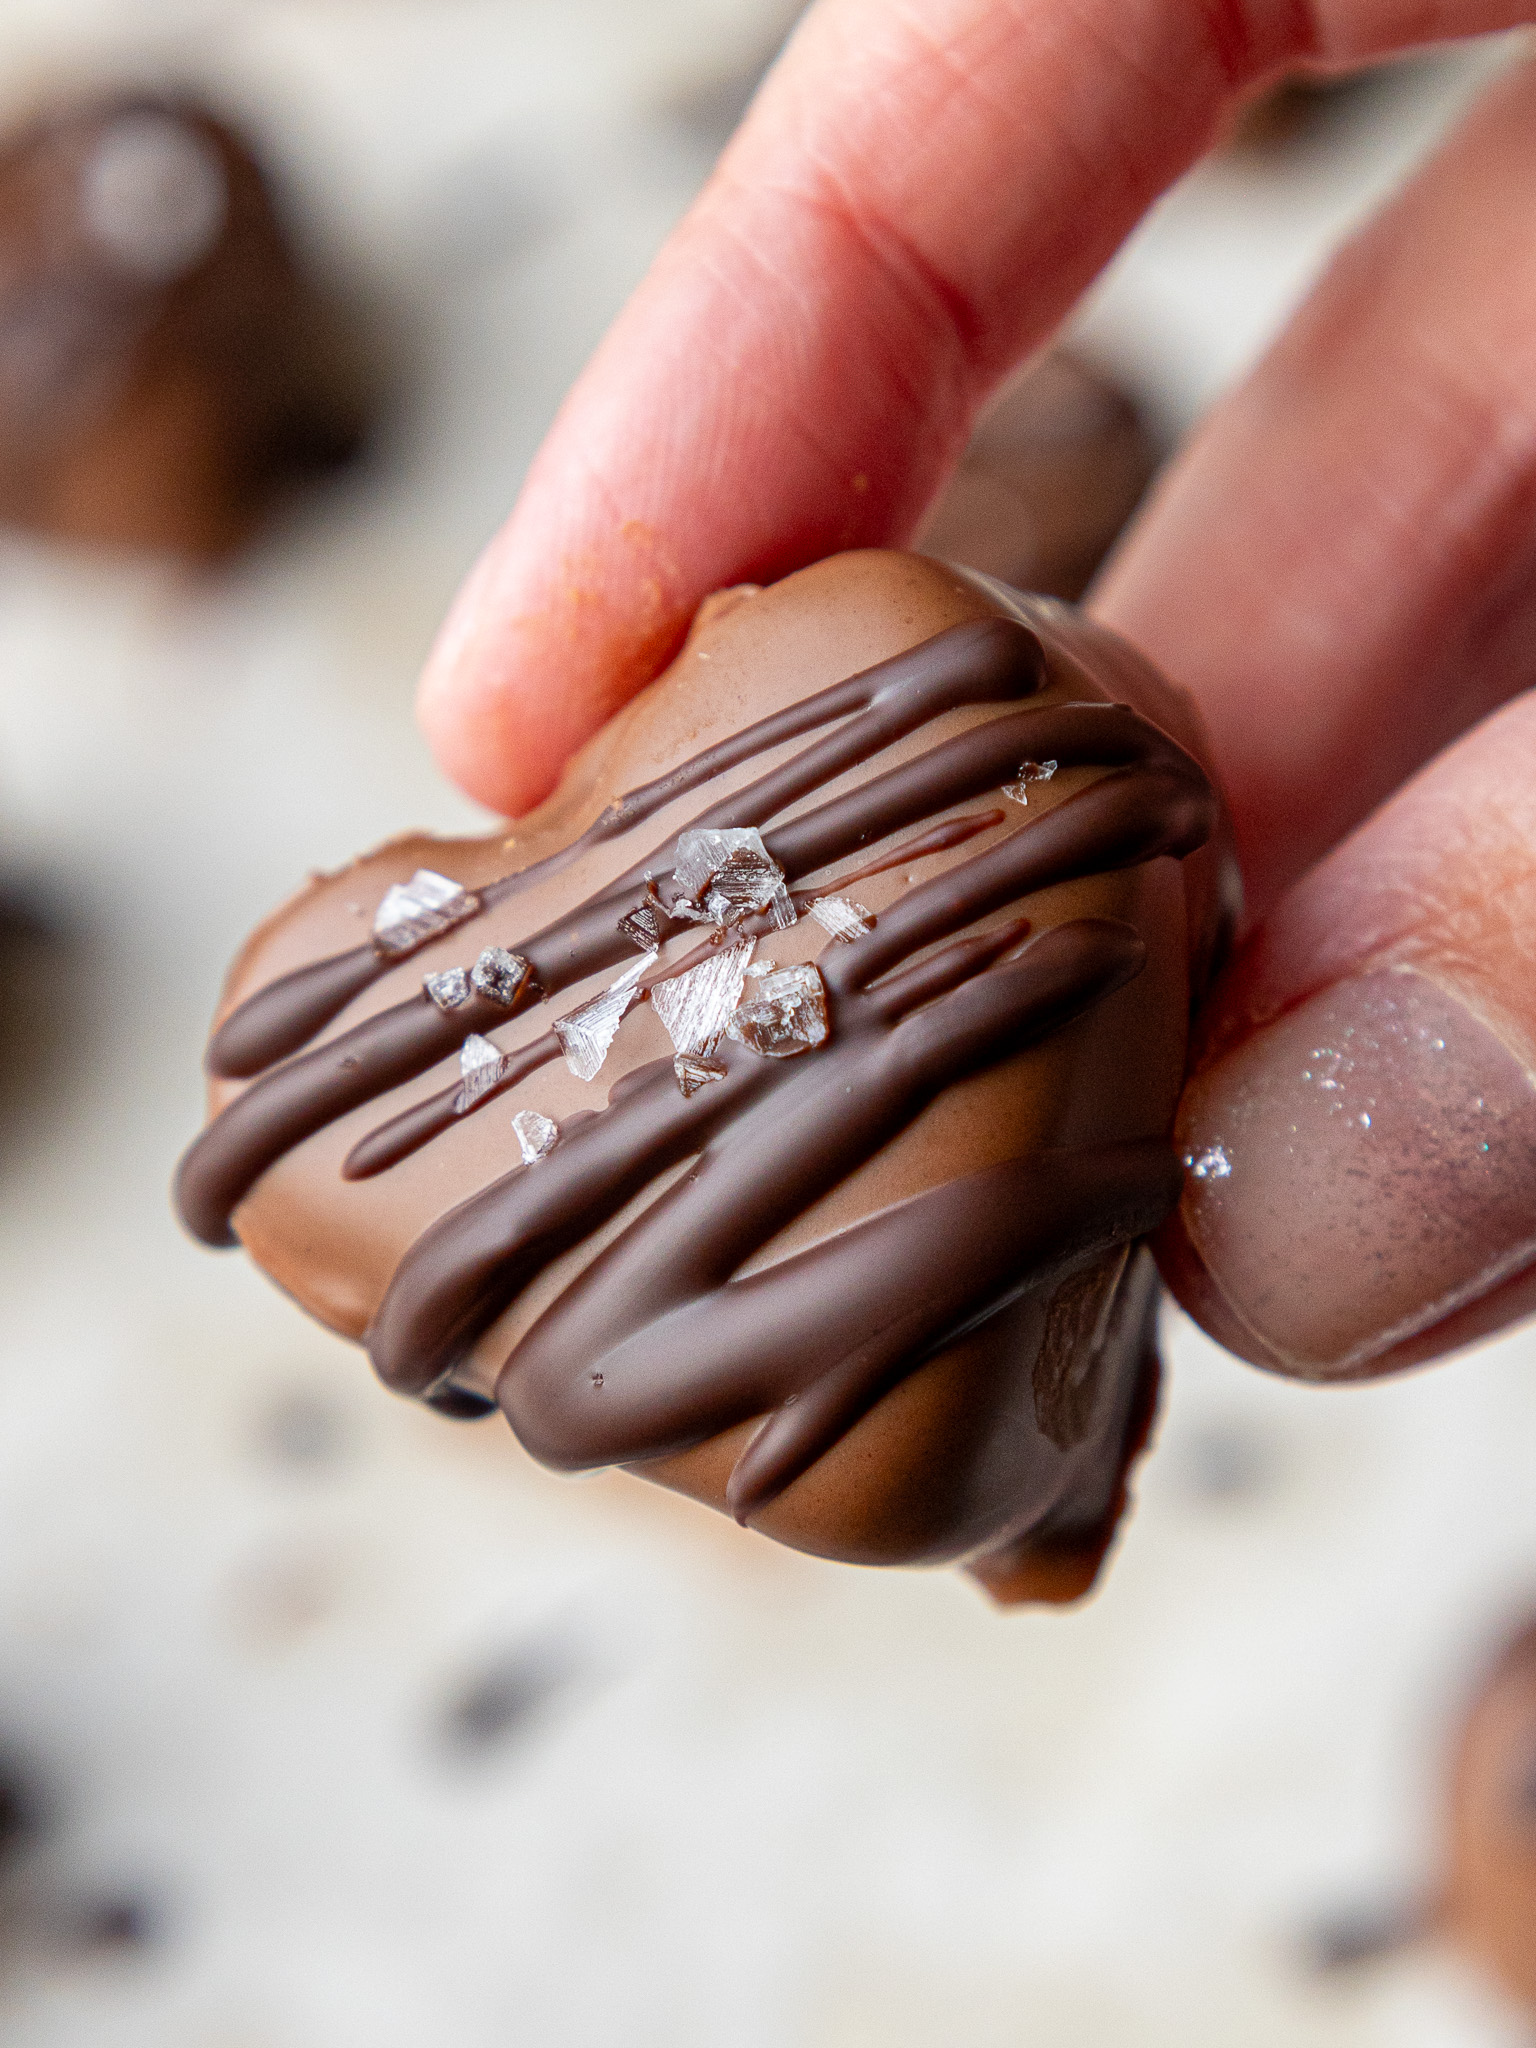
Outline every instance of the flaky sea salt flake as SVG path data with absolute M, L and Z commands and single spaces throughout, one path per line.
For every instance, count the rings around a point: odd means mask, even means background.
M 433 1004 L 446 1014 L 468 1003 L 471 992 L 470 977 L 464 969 L 455 967 L 423 978 L 424 991 Z
M 768 853 L 756 827 L 734 828 L 694 828 L 679 835 L 673 879 L 678 894 L 673 913 L 726 927 L 757 914 L 768 913 L 775 928 L 787 929 L 798 920 L 781 869 Z
M 471 987 L 480 995 L 499 1007 L 510 1011 L 515 1007 L 532 974 L 531 964 L 525 957 L 498 946 L 490 946 L 480 953 L 470 974 Z
M 662 916 L 656 906 L 647 899 L 618 921 L 618 930 L 643 953 L 652 953 L 659 950 L 663 936 Z
M 578 1080 L 591 1081 L 600 1070 L 624 1017 L 636 999 L 639 978 L 657 957 L 655 951 L 632 963 L 608 988 L 553 1024 L 569 1070 Z
M 1014 782 L 1003 786 L 1003 794 L 1024 806 L 1028 804 L 1028 785 L 1047 782 L 1057 773 L 1059 764 L 1056 759 L 1045 761 L 1026 761 L 1020 764 L 1018 779 Z
M 740 850 L 730 855 L 716 874 L 704 898 L 704 909 L 712 921 L 724 928 L 761 913 L 770 913 L 775 928 L 786 929 L 796 921 L 796 914 L 788 894 L 782 870 L 771 859 L 750 850 Z
M 559 1137 L 559 1127 L 553 1120 L 535 1110 L 525 1109 L 514 1114 L 510 1122 L 519 1144 L 524 1164 L 530 1165 L 544 1158 L 554 1149 Z
M 1184 1156 L 1184 1166 L 1193 1178 L 1202 1181 L 1220 1180 L 1232 1176 L 1232 1163 L 1223 1144 L 1219 1141 L 1197 1154 L 1189 1153 Z
M 471 1032 L 460 1047 L 460 1085 L 452 1107 L 456 1115 L 464 1114 L 499 1084 L 511 1066 L 510 1056 L 485 1037 Z
M 703 1087 L 726 1078 L 727 1069 L 720 1060 L 693 1053 L 679 1053 L 674 1057 L 673 1066 L 680 1090 L 685 1098 L 690 1098 Z
M 417 870 L 406 883 L 392 885 L 381 900 L 373 921 L 373 944 L 384 957 L 401 957 L 478 913 L 480 900 L 446 876 L 424 868 Z
M 812 962 L 785 967 L 759 980 L 753 996 L 739 1006 L 728 1028 L 728 1035 L 763 1057 L 775 1058 L 793 1057 L 826 1041 L 829 1028 L 825 986 L 819 971 Z
M 655 983 L 649 991 L 652 1007 L 670 1035 L 676 1054 L 709 1054 L 717 1043 L 740 1001 L 745 973 L 755 942 L 748 938 L 725 946 L 688 971 Z
M 766 854 L 760 835 L 754 828 L 692 828 L 679 834 L 672 877 L 676 893 L 697 904 L 731 853 L 741 848 Z
M 832 896 L 817 899 L 810 905 L 810 914 L 834 939 L 851 943 L 874 928 L 874 917 L 864 906 L 845 898 Z

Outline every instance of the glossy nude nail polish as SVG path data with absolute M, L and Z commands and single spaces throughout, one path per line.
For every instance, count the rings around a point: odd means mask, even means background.
M 1187 1178 L 1180 1214 L 1185 1236 L 1228 1315 L 1252 1340 L 1249 1354 L 1295 1376 L 1332 1380 L 1367 1376 L 1387 1355 L 1536 1265 L 1536 1082 L 1521 1060 L 1463 1003 L 1419 970 L 1388 970 L 1343 980 L 1257 1032 L 1190 1083 L 1178 1125 Z

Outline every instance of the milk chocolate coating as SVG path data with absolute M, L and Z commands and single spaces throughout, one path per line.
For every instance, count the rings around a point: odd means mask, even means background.
M 212 558 L 239 544 L 277 491 L 298 477 L 333 465 L 356 450 L 367 417 L 371 376 L 345 318 L 300 263 L 254 155 L 230 128 L 191 102 L 158 95 L 134 95 L 61 106 L 0 144 L 0 520 L 68 539 Z
M 1108 1543 L 1155 1399 L 1155 1278 L 1136 1242 L 1170 1210 L 1180 1180 L 1169 1142 L 1192 997 L 1207 972 L 1222 913 L 1216 808 L 1185 705 L 1128 648 L 1065 609 L 919 557 L 863 552 L 709 602 L 674 665 L 583 750 L 552 800 L 506 839 L 399 842 L 310 888 L 254 935 L 232 972 L 210 1051 L 212 1121 L 180 1169 L 181 1214 L 207 1243 L 241 1240 L 278 1282 L 330 1326 L 362 1340 L 385 1383 L 461 1414 L 498 1402 L 532 1453 L 560 1469 L 618 1463 L 719 1506 L 795 1547 L 875 1564 L 965 1558 L 1001 1599 L 1080 1593 Z M 679 833 L 701 825 L 758 826 L 798 905 L 854 886 L 874 928 L 844 944 L 807 916 L 785 932 L 757 922 L 759 959 L 818 962 L 831 1025 L 825 1044 L 781 1060 L 723 1040 L 720 1078 L 684 1098 L 658 1017 L 643 1000 L 626 1020 L 595 1082 L 573 1077 L 550 1026 L 638 958 L 619 919 L 659 899 L 667 945 L 647 984 L 697 960 L 709 939 L 666 908 Z M 382 958 L 366 935 L 383 892 L 424 865 L 474 892 L 477 914 L 403 960 Z M 469 963 L 490 943 L 524 957 L 533 971 L 513 1011 L 478 996 L 445 1013 L 423 994 L 422 976 Z M 474 1031 L 512 1057 L 499 1087 L 466 1112 L 458 1098 L 458 1047 Z M 555 1150 L 525 1167 L 508 1119 L 529 1108 L 560 1125 Z M 1023 805 L 1003 793 L 1025 762 L 1051 761 Z
M 1493 1975 L 1510 1995 L 1536 2014 L 1536 1626 L 1533 1622 L 1510 1643 L 1486 1681 L 1461 1730 L 1452 1772 L 1447 1827 L 1447 1865 L 1438 1918 L 1452 1940 Z

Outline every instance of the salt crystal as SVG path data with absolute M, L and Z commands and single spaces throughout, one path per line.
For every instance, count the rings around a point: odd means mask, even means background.
M 679 834 L 672 878 L 678 892 L 684 897 L 695 902 L 702 897 L 714 876 L 732 852 L 743 847 L 767 855 L 760 834 L 754 828 L 693 828 Z
M 688 920 L 698 924 L 710 924 L 715 921 L 709 911 L 690 902 L 685 898 L 680 897 L 668 906 L 668 916 L 675 920 Z
M 589 1081 L 596 1076 L 617 1033 L 621 1021 L 639 994 L 635 983 L 658 956 L 653 951 L 627 968 L 610 987 L 553 1024 L 569 1070 L 578 1080 Z
M 482 950 L 469 977 L 476 992 L 499 1007 L 509 1010 L 514 1008 L 532 973 L 531 963 L 525 958 L 502 947 L 494 946 Z
M 723 947 L 692 969 L 653 984 L 650 994 L 652 1007 L 668 1032 L 677 1054 L 698 1053 L 707 1055 L 718 1042 L 740 1000 L 746 968 L 756 942 L 748 938 Z
M 417 870 L 407 883 L 392 885 L 380 902 L 373 922 L 373 943 L 379 952 L 389 958 L 404 956 L 432 938 L 451 929 L 476 914 L 480 907 L 478 898 L 463 890 L 457 882 L 425 868 Z
M 510 1068 L 511 1057 L 482 1035 L 472 1033 L 464 1040 L 460 1050 L 460 1067 L 461 1083 L 453 1104 L 454 1115 L 462 1115 L 498 1085 Z
M 678 894 L 673 913 L 725 927 L 757 913 L 768 912 L 776 929 L 787 929 L 798 920 L 781 869 L 767 852 L 759 830 L 750 828 L 695 828 L 679 835 L 673 878 Z
M 782 869 L 768 857 L 747 849 L 732 853 L 716 872 L 705 896 L 703 908 L 712 921 L 724 928 L 760 912 L 771 912 L 776 928 L 786 928 L 797 920 L 789 900 Z
M 471 992 L 470 978 L 464 969 L 456 967 L 425 977 L 423 983 L 424 991 L 433 1004 L 445 1013 L 461 1007 L 469 1000 Z
M 792 1057 L 823 1042 L 828 1036 L 828 1017 L 825 988 L 818 968 L 812 963 L 788 966 L 758 981 L 756 994 L 738 1008 L 728 1027 L 728 1035 L 762 1056 L 774 1058 Z
M 1002 793 L 1026 807 L 1028 803 L 1027 787 L 1031 784 L 1048 782 L 1057 772 L 1059 764 L 1057 760 L 1052 759 L 1043 762 L 1025 761 L 1020 765 L 1018 781 L 1003 786 Z
M 704 1086 L 726 1078 L 727 1069 L 720 1061 L 694 1053 L 680 1053 L 673 1058 L 674 1071 L 683 1097 L 689 1098 Z
M 1183 1163 L 1194 1178 L 1203 1181 L 1222 1179 L 1232 1176 L 1232 1164 L 1223 1144 L 1219 1141 L 1197 1155 L 1190 1153 L 1185 1155 Z
M 661 915 L 654 904 L 647 900 L 618 921 L 618 930 L 642 952 L 650 953 L 659 950 L 664 935 Z
M 810 915 L 827 930 L 834 939 L 850 943 L 873 929 L 875 919 L 865 907 L 848 899 L 833 896 L 816 899 L 810 907 Z
M 524 1164 L 530 1165 L 547 1156 L 558 1142 L 559 1128 L 554 1121 L 537 1111 L 525 1109 L 514 1114 L 511 1120 L 513 1130 L 518 1140 Z

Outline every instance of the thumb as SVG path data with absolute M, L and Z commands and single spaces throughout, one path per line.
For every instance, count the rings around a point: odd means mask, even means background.
M 1502 709 L 1431 764 L 1296 886 L 1248 942 L 1214 993 L 1195 1073 L 1180 1108 L 1179 1139 L 1187 1170 L 1183 1198 L 1160 1249 L 1169 1279 L 1184 1305 L 1219 1340 L 1254 1362 L 1300 1378 L 1334 1380 L 1374 1376 L 1445 1352 L 1536 1310 L 1536 703 L 1528 696 Z

